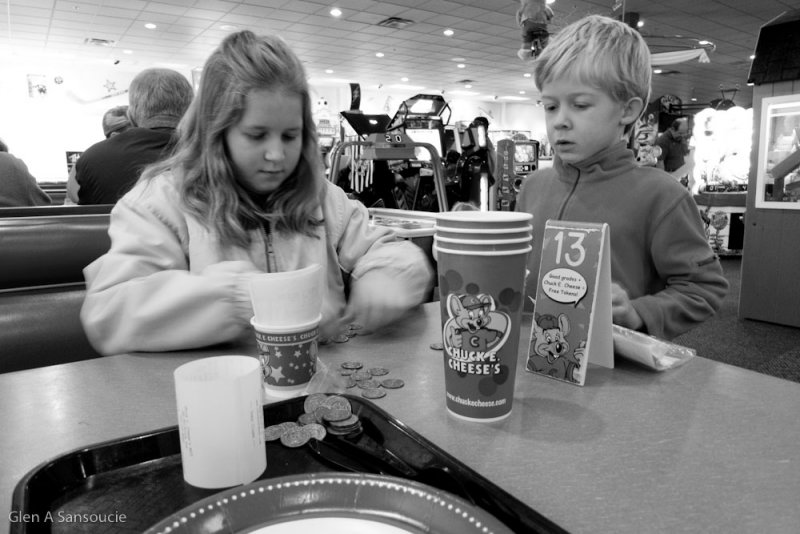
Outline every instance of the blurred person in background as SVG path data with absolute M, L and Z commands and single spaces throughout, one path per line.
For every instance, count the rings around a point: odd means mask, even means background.
M 176 127 L 192 101 L 193 93 L 191 85 L 185 76 L 171 69 L 151 68 L 140 72 L 131 82 L 128 93 L 129 99 L 128 118 L 132 127 L 92 146 L 83 153 L 75 166 L 78 204 L 113 204 L 134 186 L 145 166 L 167 157 L 174 143 Z
M 130 128 L 131 124 L 128 115 L 128 105 L 121 105 L 111 108 L 105 112 L 101 121 L 104 135 L 106 139 L 123 132 Z M 78 204 L 79 199 L 78 194 L 79 186 L 76 179 L 76 165 L 72 165 L 67 182 L 67 191 L 64 204 L 69 205 Z
M 50 205 L 52 200 L 39 186 L 36 180 L 30 173 L 25 163 L 8 152 L 8 146 L 0 139 L 0 207 L 16 207 Z

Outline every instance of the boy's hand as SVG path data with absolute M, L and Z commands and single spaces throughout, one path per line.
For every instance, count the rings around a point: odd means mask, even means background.
M 364 327 L 364 333 L 368 333 L 402 318 L 417 302 L 413 301 L 408 291 L 387 275 L 378 271 L 367 273 L 353 285 L 345 314 L 349 321 L 357 323 Z
M 635 330 L 640 329 L 643 324 L 642 319 L 632 305 L 626 290 L 616 283 L 611 283 L 612 312 L 612 320 L 614 324 Z

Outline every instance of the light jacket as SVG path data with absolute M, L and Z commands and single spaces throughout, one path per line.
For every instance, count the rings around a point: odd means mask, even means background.
M 713 315 L 719 308 L 729 288 L 718 258 L 709 245 L 696 204 L 688 191 L 671 176 L 659 169 L 638 166 L 632 152 L 621 142 L 576 165 L 564 164 L 556 155 L 552 168 L 536 171 L 524 179 L 515 209 L 533 214 L 533 248 L 529 260 L 530 279 L 527 286 L 535 299 L 545 223 L 548 219 L 610 224 L 611 278 L 628 292 L 633 306 L 643 320 L 647 333 L 665 339 L 672 339 Z
M 84 269 L 88 291 L 81 312 L 81 319 L 89 339 L 95 348 L 104 355 L 133 351 L 165 351 L 195 348 L 236 339 L 248 328 L 253 311 L 249 293 L 249 281 L 252 274 L 268 271 L 268 258 L 265 232 L 253 230 L 251 246 L 247 249 L 226 244 L 180 207 L 179 182 L 172 174 L 167 174 L 139 183 L 114 206 L 109 231 L 111 246 L 109 251 Z M 422 250 L 411 242 L 398 239 L 390 230 L 368 226 L 368 210 L 361 204 L 348 198 L 340 188 L 326 181 L 322 204 L 315 215 L 324 219 L 324 225 L 316 228 L 316 237 L 272 231 L 272 261 L 278 271 L 296 270 L 318 262 L 326 276 L 321 326 L 341 319 L 346 305 L 345 286 L 355 284 L 369 271 L 380 269 L 421 304 L 432 283 L 432 270 Z

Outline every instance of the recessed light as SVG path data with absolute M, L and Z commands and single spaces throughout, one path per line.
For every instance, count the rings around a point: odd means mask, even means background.
M 472 87 L 472 85 L 470 84 L 466 84 L 464 87 L 467 89 L 471 89 Z
M 664 71 L 662 69 L 656 68 L 657 69 L 653 69 L 653 73 L 656 74 L 660 74 Z
M 384 57 L 384 53 L 380 52 L 378 52 L 374 55 L 379 58 L 380 58 Z
M 327 74 L 332 74 L 335 72 L 331 69 L 326 69 L 325 72 Z
M 342 11 L 338 8 L 334 8 L 330 10 L 330 15 L 334 17 L 339 17 L 342 15 Z
M 756 55 L 754 54 L 753 54 L 749 56 L 750 61 L 751 60 L 755 59 Z
M 147 23 L 143 26 L 148 29 L 156 29 L 157 27 L 157 25 L 153 23 Z
M 225 31 L 233 31 L 238 29 L 237 26 L 228 24 L 225 24 L 219 27 Z
M 518 94 L 524 95 L 522 94 L 526 94 L 526 91 L 522 90 L 518 92 L 520 93 Z
M 696 102 L 697 100 L 697 98 L 695 97 L 691 97 L 691 99 L 689 99 L 693 102 Z
M 125 54 L 129 54 L 127 55 L 133 54 L 133 50 L 129 49 L 124 49 L 123 52 Z
M 401 80 L 403 82 L 408 82 L 409 80 L 409 78 L 407 77 L 402 77 Z
M 640 28 L 644 26 L 645 22 L 643 20 L 639 20 L 637 23 L 637 28 Z
M 454 35 L 454 31 L 451 29 L 445 29 L 443 32 L 444 35 L 449 37 L 450 36 Z
M 698 41 L 698 44 L 702 46 L 709 45 L 711 44 L 711 42 L 707 40 L 702 40 Z
M 523 75 L 525 78 L 529 78 L 533 75 L 530 73 L 525 73 Z
M 456 67 L 462 69 L 466 67 L 467 66 L 463 63 L 459 63 Z

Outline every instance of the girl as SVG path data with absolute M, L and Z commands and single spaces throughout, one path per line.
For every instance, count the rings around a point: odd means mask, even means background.
M 357 321 L 369 330 L 397 319 L 410 308 L 422 302 L 432 283 L 432 272 L 423 251 L 410 242 L 399 240 L 389 231 L 369 227 L 366 207 L 348 199 L 343 191 L 325 180 L 311 113 L 309 90 L 301 62 L 282 40 L 242 31 L 228 36 L 205 63 L 199 91 L 179 126 L 179 140 L 171 157 L 146 169 L 137 185 L 117 203 L 111 214 L 109 252 L 85 268 L 87 295 L 80 315 L 89 339 L 102 354 L 131 351 L 165 351 L 192 348 L 232 340 L 247 330 L 253 312 L 248 289 L 250 277 L 258 272 L 295 270 L 319 262 L 326 276 L 321 335 L 333 335 L 348 321 Z

